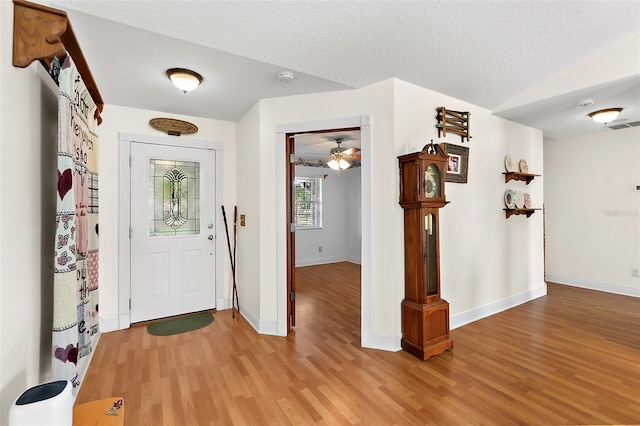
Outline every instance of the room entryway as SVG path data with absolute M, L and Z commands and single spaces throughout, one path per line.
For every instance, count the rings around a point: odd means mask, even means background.
M 339 131 L 360 128 L 361 167 L 360 172 L 359 218 L 357 227 L 360 231 L 358 238 L 359 246 L 355 251 L 360 253 L 360 258 L 355 262 L 360 264 L 360 303 L 361 344 L 365 347 L 374 347 L 372 327 L 371 244 L 371 170 L 370 166 L 371 150 L 371 133 L 372 121 L 370 116 L 355 116 L 319 121 L 282 124 L 276 127 L 277 155 L 287 163 L 278 168 L 276 179 L 277 183 L 276 198 L 278 207 L 277 236 L 277 288 L 278 292 L 276 334 L 285 337 L 292 329 L 292 309 L 295 316 L 296 245 L 295 227 L 292 223 L 292 180 L 296 174 L 291 162 L 298 150 L 296 146 L 292 151 L 290 140 L 292 136 L 308 133 Z M 332 149 L 337 148 L 335 140 L 332 147 L 325 152 L 330 153 Z M 328 255 L 323 244 L 322 256 Z M 325 259 L 322 263 L 341 261 Z M 316 245 L 316 254 L 320 251 Z M 345 255 L 346 261 L 352 261 Z M 304 262 L 308 266 L 314 263 Z
M 347 260 L 360 263 L 361 253 L 361 232 L 360 135 L 360 127 L 345 127 L 286 134 L 286 152 L 289 159 L 287 167 L 287 216 L 290 227 L 287 239 L 287 291 L 289 298 L 287 306 L 288 330 L 296 325 L 297 275 L 301 266 L 326 264 L 325 269 L 333 270 L 333 265 L 345 264 Z M 359 291 L 354 300 L 358 308 L 356 313 L 360 313 L 360 296 Z
M 130 197 L 131 309 L 131 323 L 216 308 L 216 210 L 215 198 L 216 154 L 215 150 L 131 142 Z

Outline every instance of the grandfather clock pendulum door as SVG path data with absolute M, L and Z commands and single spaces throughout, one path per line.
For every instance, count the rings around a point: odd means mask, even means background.
M 453 342 L 450 337 L 449 316 L 449 303 L 440 297 L 439 210 L 447 204 L 444 188 L 444 177 L 446 172 L 447 156 L 440 145 L 431 143 L 425 146 L 422 151 L 398 157 L 400 169 L 400 204 L 404 210 L 405 270 L 405 297 L 402 303 L 402 348 L 424 360 L 453 348 Z

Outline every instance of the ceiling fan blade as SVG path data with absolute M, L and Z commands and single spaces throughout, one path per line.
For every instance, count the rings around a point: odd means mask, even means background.
M 361 155 L 357 154 L 353 154 L 349 156 L 351 157 L 349 158 L 356 159 L 361 159 Z
M 342 153 L 345 155 L 353 155 L 355 153 L 360 151 L 360 149 L 356 148 L 351 148 L 344 150 Z

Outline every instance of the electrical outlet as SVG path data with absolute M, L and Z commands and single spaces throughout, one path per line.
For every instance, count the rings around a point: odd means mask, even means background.
M 322 252 L 323 249 L 322 246 L 319 246 L 318 248 L 318 252 Z
M 640 278 L 640 270 L 636 268 L 633 268 L 632 271 L 632 276 L 635 277 Z

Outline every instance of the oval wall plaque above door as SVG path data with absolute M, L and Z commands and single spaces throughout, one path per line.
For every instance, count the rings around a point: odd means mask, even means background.
M 182 134 L 193 134 L 197 132 L 198 128 L 195 124 L 185 121 L 176 119 L 166 118 L 152 118 L 149 123 L 154 129 L 167 133 L 168 135 L 179 136 Z

